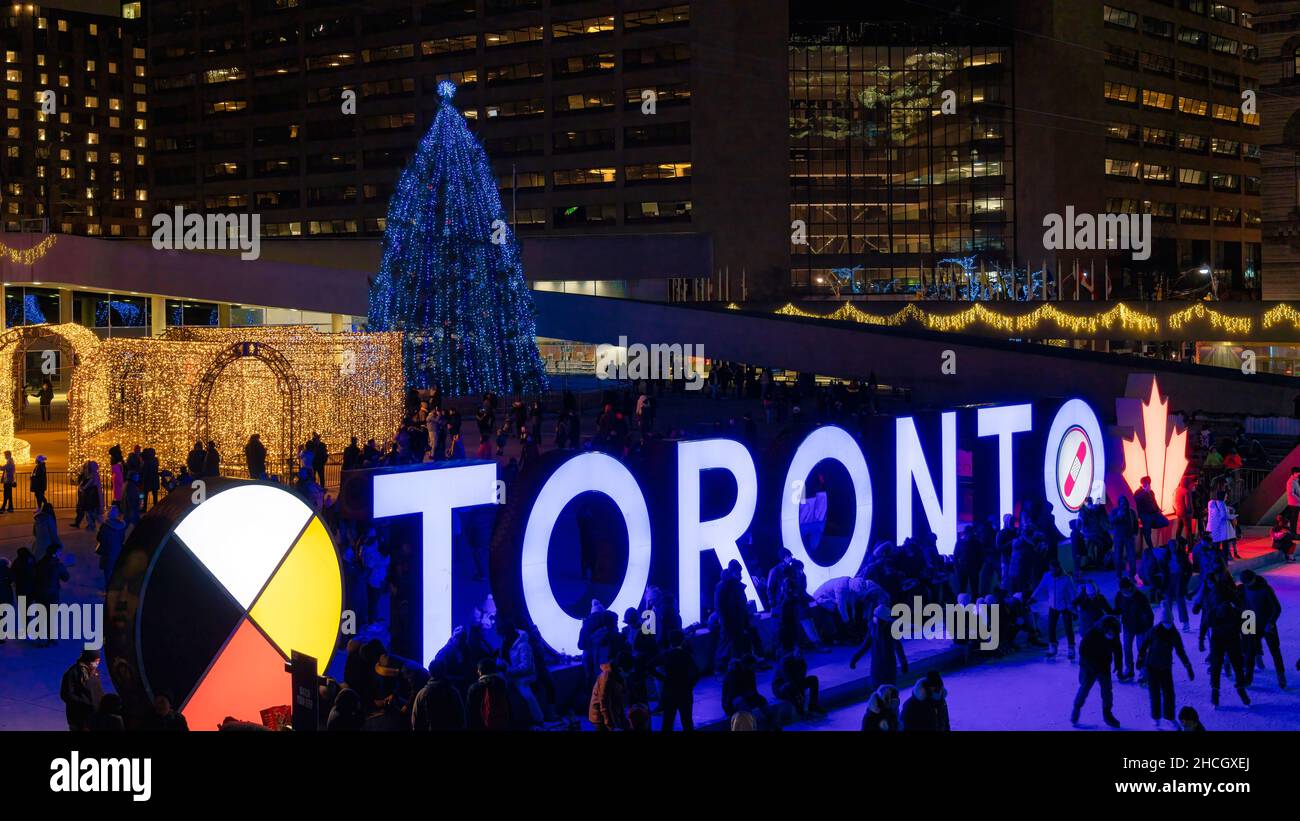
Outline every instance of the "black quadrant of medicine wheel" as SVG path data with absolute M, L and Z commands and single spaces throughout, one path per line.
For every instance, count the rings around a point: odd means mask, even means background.
M 176 535 L 172 534 L 163 548 L 152 571 L 142 602 L 138 625 L 142 667 L 147 686 L 154 696 L 166 693 L 176 708 L 185 703 L 245 616 L 245 610 Z

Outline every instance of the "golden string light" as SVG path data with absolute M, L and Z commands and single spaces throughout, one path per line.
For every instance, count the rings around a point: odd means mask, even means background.
M 862 311 L 849 301 L 829 314 L 814 314 L 789 303 L 775 312 L 780 315 L 856 322 L 881 326 L 898 327 L 910 321 L 918 323 L 931 330 L 962 333 L 978 322 L 1000 332 L 1019 335 L 1039 331 L 1044 323 L 1051 323 L 1059 329 L 1077 333 L 1093 333 L 1114 327 L 1141 334 L 1153 334 L 1159 331 L 1160 323 L 1156 317 L 1137 311 L 1121 303 L 1100 314 L 1081 316 L 1066 313 L 1050 303 L 1044 303 L 1024 314 L 1004 314 L 977 303 L 953 314 L 928 311 L 911 302 L 891 314 L 874 314 Z
M 1253 320 L 1249 317 L 1235 317 L 1223 314 L 1216 310 L 1201 303 L 1198 303 L 1172 314 L 1167 319 L 1168 327 L 1173 330 L 1180 330 L 1192 319 L 1202 320 L 1208 317 L 1212 327 L 1222 330 L 1226 333 L 1238 337 L 1250 333 L 1253 328 Z
M 1276 325 L 1289 322 L 1293 328 L 1300 329 L 1300 312 L 1288 304 L 1280 304 L 1268 310 L 1262 317 L 1262 327 L 1268 329 Z
M 0 256 L 20 265 L 29 266 L 40 260 L 55 244 L 58 236 L 52 234 L 47 236 L 36 245 L 27 249 L 16 249 L 0 243 Z

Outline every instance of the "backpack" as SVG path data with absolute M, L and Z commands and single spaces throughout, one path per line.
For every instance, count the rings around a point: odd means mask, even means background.
M 496 681 L 491 684 L 485 685 L 483 697 L 480 708 L 483 725 L 487 730 L 504 730 L 509 728 L 509 709 L 508 698 L 504 688 L 495 686 Z

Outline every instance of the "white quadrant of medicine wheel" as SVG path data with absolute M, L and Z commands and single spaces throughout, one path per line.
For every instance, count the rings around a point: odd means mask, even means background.
M 266 485 L 246 485 L 225 490 L 210 497 L 187 515 L 176 528 L 175 534 L 244 609 L 249 609 L 312 515 L 311 509 L 289 491 Z

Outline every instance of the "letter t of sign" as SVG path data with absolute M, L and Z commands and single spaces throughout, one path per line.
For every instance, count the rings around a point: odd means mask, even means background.
M 438 650 L 450 639 L 452 631 L 452 511 L 457 508 L 496 503 L 496 464 L 475 464 L 423 471 L 376 475 L 373 486 L 373 514 L 376 519 L 417 513 L 422 516 L 422 600 L 420 604 L 422 631 L 423 664 L 429 663 Z

